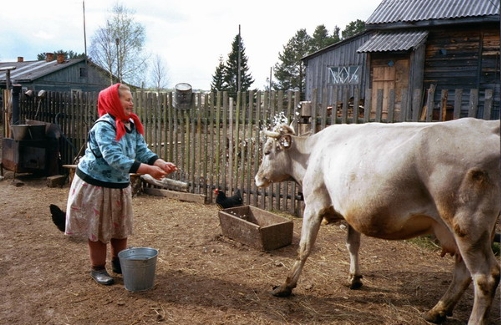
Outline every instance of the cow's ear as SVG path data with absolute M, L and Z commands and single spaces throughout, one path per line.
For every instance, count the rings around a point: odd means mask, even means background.
M 287 149 L 291 146 L 292 142 L 292 139 L 290 135 L 285 135 L 281 137 L 280 142 L 283 147 L 283 148 Z

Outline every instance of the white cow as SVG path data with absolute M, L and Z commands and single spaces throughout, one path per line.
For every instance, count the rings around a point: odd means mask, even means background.
M 356 125 L 333 125 L 309 137 L 298 137 L 286 124 L 265 132 L 268 138 L 264 146 L 264 156 L 254 181 L 259 188 L 274 182 L 293 180 L 302 186 L 305 206 L 298 258 L 284 284 L 274 289 L 273 294 L 277 296 L 288 296 L 296 286 L 304 264 L 313 247 L 322 219 L 344 219 L 348 224 L 347 246 L 350 256 L 350 284 L 353 289 L 361 286 L 358 258 L 360 234 L 390 240 L 400 240 L 433 233 L 440 242 L 443 256 L 448 253 L 455 256 L 455 267 L 452 281 L 447 291 L 437 304 L 423 316 L 427 321 L 439 323 L 445 320 L 473 279 L 474 287 L 474 303 L 468 324 L 485 324 L 500 278 L 500 267 L 491 249 L 495 225 L 501 211 L 500 146 L 500 122 L 466 118 L 448 122 L 383 124 L 375 123 Z

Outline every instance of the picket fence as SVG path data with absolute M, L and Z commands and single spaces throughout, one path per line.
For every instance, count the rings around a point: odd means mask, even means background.
M 174 92 L 159 93 L 140 91 L 134 93 L 135 111 L 140 117 L 145 127 L 145 138 L 151 149 L 164 159 L 175 163 L 180 169 L 168 177 L 188 183 L 190 193 L 205 195 L 207 204 L 215 201 L 213 189 L 218 188 L 230 195 L 238 188 L 243 192 L 244 203 L 271 211 L 281 211 L 300 216 L 303 208 L 301 189 L 293 182 L 285 182 L 262 189 L 255 187 L 254 180 L 261 159 L 263 138 L 260 131 L 286 118 L 300 135 L 316 132 L 332 124 L 347 123 L 422 121 L 442 120 L 469 116 L 490 119 L 499 114 L 499 108 L 493 109 L 492 91 L 486 90 L 480 101 L 477 90 L 454 90 L 455 96 L 451 101 L 447 99 L 448 91 L 442 91 L 440 103 L 433 102 L 433 89 L 428 90 L 428 100 L 423 105 L 420 91 L 416 90 L 412 99 L 396 99 L 394 93 L 384 94 L 380 90 L 375 104 L 370 102 L 370 88 L 363 101 L 347 92 L 329 102 L 301 102 L 299 92 L 287 91 L 253 91 L 238 93 L 236 99 L 230 98 L 226 92 L 192 94 L 190 109 L 176 109 Z M 70 93 L 48 92 L 46 98 L 38 99 L 21 95 L 19 109 L 20 121 L 29 120 L 48 122 L 56 125 L 61 132 L 60 143 L 60 165 L 74 164 L 85 148 L 87 134 L 97 117 L 97 93 Z M 463 107 L 458 97 L 470 93 L 470 107 Z

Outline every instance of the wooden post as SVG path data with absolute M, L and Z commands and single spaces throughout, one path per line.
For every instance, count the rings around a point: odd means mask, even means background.
M 446 119 L 447 107 L 448 95 L 448 91 L 449 90 L 443 89 L 441 93 L 441 101 L 440 110 L 439 121 L 445 121 Z
M 310 122 L 311 116 L 311 102 L 309 101 L 304 101 L 300 102 L 301 109 L 300 107 L 299 131 L 298 135 L 303 135 L 309 133 L 307 132 L 311 132 L 311 120 Z

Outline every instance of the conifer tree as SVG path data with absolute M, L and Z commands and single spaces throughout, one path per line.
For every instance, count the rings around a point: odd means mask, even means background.
M 355 35 L 365 30 L 365 22 L 359 19 L 356 20 L 349 23 L 343 31 L 342 34 L 343 39 L 345 39 Z
M 227 86 L 225 82 L 225 76 L 226 66 L 222 56 L 220 56 L 219 60 L 219 64 L 216 68 L 214 75 L 212 76 L 211 91 L 212 92 L 222 91 L 226 90 Z
M 238 90 L 243 91 L 247 91 L 254 81 L 250 73 L 249 72 L 248 59 L 245 53 L 245 47 L 240 34 L 237 34 L 232 44 L 232 50 L 229 54 L 225 66 L 224 80 L 226 84 L 226 89 L 231 97 L 236 98 L 236 94 Z M 240 67 L 240 74 L 238 73 Z
M 317 26 L 312 36 L 311 41 L 311 51 L 314 52 L 326 47 L 338 41 L 339 40 L 334 37 L 329 35 L 328 31 L 324 25 L 321 25 Z
M 311 37 L 307 34 L 306 29 L 301 29 L 297 31 L 295 36 L 288 41 L 287 45 L 284 46 L 283 52 L 279 53 L 279 58 L 280 62 L 275 64 L 274 69 L 276 78 L 278 82 L 273 84 L 274 89 L 279 90 L 298 90 L 303 91 L 304 79 L 304 67 L 301 58 L 305 56 L 311 52 Z
M 335 26 L 333 33 L 329 35 L 324 25 L 319 25 L 315 30 L 312 37 L 308 35 L 305 29 L 298 30 L 295 36 L 289 40 L 287 44 L 283 47 L 283 52 L 279 53 L 279 60 L 274 67 L 274 77 L 277 81 L 272 83 L 275 90 L 299 90 L 303 95 L 305 80 L 305 68 L 301 59 L 314 52 L 361 32 L 365 29 L 365 22 L 358 20 L 348 24 L 342 34 L 342 40 L 339 35 L 340 31 L 339 27 Z

